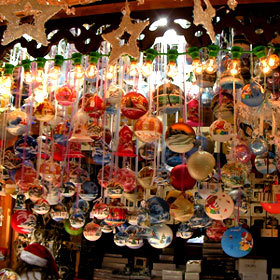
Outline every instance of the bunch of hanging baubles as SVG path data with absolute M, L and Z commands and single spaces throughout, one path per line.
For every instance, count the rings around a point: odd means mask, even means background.
M 253 247 L 253 239 L 247 229 L 239 225 L 229 228 L 222 221 L 232 217 L 234 211 L 245 213 L 248 209 L 248 193 L 245 186 L 251 186 L 248 177 L 253 167 L 265 175 L 275 173 L 277 166 L 277 126 L 275 120 L 279 112 L 275 111 L 280 83 L 279 58 L 276 53 L 270 53 L 273 49 L 260 46 L 250 52 L 245 43 L 223 52 L 216 46 L 209 46 L 206 51 L 193 47 L 188 49 L 187 62 L 193 65 L 194 80 L 189 85 L 188 91 L 184 91 L 170 79 L 142 93 L 133 90 L 126 93 L 113 76 L 121 74 L 119 65 L 109 67 L 107 72 L 99 71 L 101 58 L 97 53 L 91 53 L 87 70 L 82 67 L 82 55 L 78 53 L 71 55 L 74 66 L 65 74 L 67 78 L 61 83 L 62 67 L 66 62 L 63 57 L 56 54 L 53 65 L 46 74 L 45 59 L 39 57 L 34 64 L 29 60 L 22 61 L 16 75 L 12 65 L 6 63 L 1 81 L 1 146 L 2 188 L 16 200 L 11 220 L 12 228 L 20 234 L 30 234 L 35 229 L 38 215 L 49 215 L 56 222 L 63 223 L 66 231 L 72 235 L 82 234 L 87 240 L 96 241 L 105 233 L 114 232 L 115 245 L 136 249 L 142 247 L 145 239 L 155 248 L 169 247 L 173 239 L 173 231 L 167 224 L 174 223 L 177 229 L 176 237 L 190 239 L 196 230 L 205 229 L 208 237 L 213 240 L 222 242 L 224 251 L 231 256 L 240 257 L 247 255 Z M 202 130 L 203 125 L 202 112 L 207 103 L 211 108 L 215 119 L 206 135 Z M 148 81 L 157 54 L 150 49 L 141 73 Z M 174 78 L 177 73 L 176 59 L 169 62 L 167 77 Z M 96 81 L 94 93 L 85 92 L 85 79 Z M 220 167 L 220 147 L 227 152 L 227 163 Z M 136 61 L 130 61 L 130 76 L 134 76 L 139 69 Z M 90 174 L 91 165 L 100 166 L 96 175 Z M 208 88 L 214 88 L 214 95 L 205 96 Z M 216 141 L 218 152 L 217 161 L 213 155 Z M 177 121 L 170 123 L 170 119 L 177 114 Z M 198 95 L 188 94 L 198 88 Z M 27 200 L 32 202 L 29 210 L 26 206 Z M 11 83 L 15 76 L 21 78 Z M 107 86 L 101 84 L 106 78 Z

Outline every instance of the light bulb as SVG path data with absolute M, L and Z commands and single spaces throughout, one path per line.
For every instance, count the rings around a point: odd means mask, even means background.
M 114 78 L 113 77 L 115 76 L 115 67 L 112 65 L 110 65 L 106 73 L 106 78 L 110 80 Z
M 33 77 L 31 72 L 30 71 L 26 71 L 25 73 L 24 71 L 24 82 L 27 84 L 31 84 L 33 81 Z
M 91 79 L 95 77 L 96 76 L 98 71 L 95 63 L 90 63 L 85 73 L 87 77 Z
M 235 76 L 239 74 L 241 69 L 240 66 L 240 60 L 238 59 L 232 59 L 232 60 L 228 65 L 227 69 L 233 77 L 234 76 Z
M 5 75 L 5 76 L 1 78 L 1 86 L 2 86 L 7 89 L 10 89 L 12 85 L 12 81 L 13 81 L 12 75 Z
M 54 66 L 48 73 L 48 77 L 53 80 L 58 80 L 61 74 L 60 67 L 58 66 Z
M 146 61 L 143 65 L 141 69 L 142 74 L 146 77 L 150 76 L 153 70 L 153 65 L 152 61 Z
M 84 76 L 85 72 L 83 66 L 81 64 L 77 64 L 76 66 L 75 64 L 74 73 L 74 78 L 77 79 L 82 79 Z
M 139 73 L 138 65 L 136 61 L 131 61 L 131 63 L 129 69 L 129 75 L 133 77 L 138 75 Z
M 171 78 L 173 78 L 177 76 L 178 75 L 178 71 L 177 67 L 176 62 L 169 62 L 168 65 L 166 75 Z
M 262 73 L 266 75 L 270 73 L 272 69 L 271 68 L 268 64 L 267 60 L 264 56 L 263 58 L 260 58 L 260 69 L 262 72 Z
M 36 82 L 41 83 L 44 81 L 44 69 L 39 68 L 39 70 L 38 68 L 36 74 L 35 78 Z
M 200 59 L 193 59 L 193 60 L 192 64 L 194 73 L 198 75 L 202 74 L 203 70 L 203 67 L 200 61 Z
M 206 63 L 205 66 L 205 72 L 209 74 L 214 74 L 217 70 L 218 66 L 216 62 L 216 58 L 214 57 L 209 57 L 209 58 Z
M 268 64 L 271 69 L 275 69 L 279 66 L 280 60 L 278 55 L 276 54 L 272 54 L 268 56 L 267 61 Z

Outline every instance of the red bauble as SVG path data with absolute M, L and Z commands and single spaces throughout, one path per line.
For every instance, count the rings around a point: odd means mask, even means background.
M 121 203 L 112 201 L 113 202 L 108 205 L 109 207 L 109 212 L 108 216 L 104 220 L 106 224 L 107 224 L 110 226 L 119 226 L 125 223 L 126 219 L 127 210 Z
M 75 89 L 67 85 L 65 85 L 57 89 L 55 93 L 55 97 L 58 103 L 63 106 L 68 106 L 72 105 L 75 101 L 77 97 L 77 93 L 76 93 Z
M 84 105 L 84 111 L 89 114 L 90 117 L 94 118 L 98 118 L 103 115 L 103 114 L 105 110 L 105 104 L 102 98 L 101 98 L 96 94 L 92 95 L 87 95 L 85 96 Z
M 11 225 L 14 230 L 19 233 L 23 234 L 27 234 L 31 233 L 34 229 L 36 225 L 36 217 L 32 212 L 25 210 L 19 210 L 14 213 L 11 218 Z
M 193 188 L 196 183 L 196 180 L 191 177 L 188 171 L 188 169 L 187 164 L 182 164 L 175 166 L 171 171 L 170 182 L 172 186 L 176 189 L 181 191 L 185 191 Z
M 141 94 L 136 92 L 130 92 L 125 95 L 121 100 L 121 111 L 124 116 L 130 119 L 137 119 L 143 116 L 148 110 L 148 102 L 146 98 Z

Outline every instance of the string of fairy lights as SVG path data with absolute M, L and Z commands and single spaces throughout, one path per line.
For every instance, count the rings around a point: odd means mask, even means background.
M 144 52 L 144 63 L 140 66 L 138 61 L 131 57 L 130 60 L 129 72 L 130 76 L 135 76 L 139 73 L 138 68 L 144 77 L 148 77 L 153 72 L 153 62 L 155 58 L 164 55 L 168 57 L 168 65 L 166 73 L 167 77 L 174 78 L 177 74 L 177 57 L 180 55 L 189 55 L 192 59 L 193 72 L 197 75 L 201 75 L 205 72 L 208 74 L 214 74 L 218 68 L 217 57 L 220 52 L 226 52 L 231 54 L 231 62 L 227 65 L 227 69 L 232 76 L 239 75 L 241 68 L 241 59 L 242 54 L 252 54 L 257 57 L 260 70 L 265 75 L 270 74 L 272 70 L 278 67 L 280 63 L 280 46 L 256 46 L 250 51 L 244 50 L 240 47 L 234 46 L 230 49 L 222 49 L 215 45 L 201 48 L 195 47 L 188 48 L 186 52 L 179 53 L 176 49 L 172 49 L 165 53 L 160 53 L 154 49 L 149 49 Z M 2 78 L 6 78 L 6 83 L 11 83 L 14 68 L 19 67 L 23 67 L 24 71 L 24 80 L 28 85 L 34 81 L 39 82 L 43 82 L 45 74 L 52 80 L 58 80 L 61 74 L 61 66 L 66 61 L 72 60 L 74 67 L 73 71 L 75 79 L 79 80 L 85 76 L 91 79 L 95 77 L 98 71 L 97 63 L 100 58 L 109 56 L 110 55 L 92 51 L 88 56 L 89 66 L 85 69 L 82 62 L 85 56 L 80 53 L 73 53 L 71 58 L 65 58 L 61 55 L 57 55 L 52 59 L 48 59 L 40 57 L 34 60 L 27 59 L 23 60 L 17 66 L 9 63 L 3 63 L 3 67 L 1 73 Z M 108 65 L 106 76 L 107 79 L 112 79 L 116 65 Z M 54 66 L 46 73 L 44 68 L 46 61 L 54 61 Z M 208 58 L 204 61 L 201 57 L 201 52 L 206 49 Z M 31 64 L 35 62 L 37 66 L 36 74 L 31 69 Z

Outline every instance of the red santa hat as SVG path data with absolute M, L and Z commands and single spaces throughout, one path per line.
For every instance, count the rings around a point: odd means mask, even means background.
M 43 246 L 38 243 L 33 243 L 24 248 L 26 249 L 24 249 L 21 253 L 20 258 L 25 262 L 31 265 L 47 268 L 49 269 L 51 273 L 57 276 L 57 280 L 59 278 L 58 269 L 56 264 L 54 258 L 51 253 L 47 248 Z

